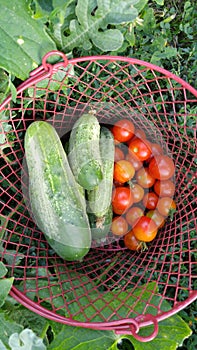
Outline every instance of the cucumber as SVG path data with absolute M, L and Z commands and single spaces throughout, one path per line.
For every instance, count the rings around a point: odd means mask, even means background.
M 107 236 L 107 235 L 110 230 L 111 225 L 113 216 L 113 212 L 111 204 L 103 217 L 101 218 L 96 217 L 93 213 L 89 213 L 88 215 L 91 229 L 92 237 L 92 239 L 101 239 Z
M 49 123 L 42 121 L 36 121 L 31 124 L 26 131 L 24 147 L 29 176 L 29 193 L 31 209 L 36 224 L 45 235 L 49 243 L 58 255 L 64 259 L 69 261 L 82 260 L 89 250 L 91 245 L 91 232 L 88 217 L 86 211 L 86 204 L 84 194 L 75 180 L 69 165 L 66 154 L 56 131 Z
M 71 168 L 77 182 L 85 189 L 89 190 L 95 188 L 99 183 L 102 179 L 102 169 L 101 164 L 99 144 L 100 132 L 100 125 L 98 121 L 93 112 L 91 112 L 82 115 L 75 123 L 71 132 L 69 140 L 69 150 L 68 157 Z
M 103 174 L 103 178 L 96 188 L 87 192 L 88 204 L 88 211 L 93 213 L 96 217 L 100 217 L 104 216 L 108 209 L 111 203 L 112 197 L 113 178 L 114 164 L 114 154 L 115 150 L 114 141 L 113 135 L 109 129 L 105 127 L 101 127 L 100 140 L 100 151 L 102 163 Z

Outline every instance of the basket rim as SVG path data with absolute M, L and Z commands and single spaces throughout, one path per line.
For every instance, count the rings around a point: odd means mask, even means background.
M 59 315 L 54 312 L 47 309 L 42 306 L 37 304 L 26 296 L 13 285 L 10 291 L 10 294 L 13 298 L 32 311 L 36 311 L 39 315 L 60 323 L 75 326 L 79 326 L 84 328 L 88 328 L 100 330 L 110 330 L 117 331 L 121 323 L 125 322 L 125 324 L 128 328 L 130 323 L 132 323 L 132 319 L 127 318 L 115 321 L 101 322 L 83 322 L 75 320 Z M 139 317 L 133 318 L 133 323 L 137 322 L 139 329 L 153 324 L 153 320 L 158 323 L 176 314 L 182 310 L 197 299 L 197 291 L 190 291 L 190 296 L 186 300 L 181 302 L 177 302 L 177 305 L 168 311 L 167 311 L 155 316 L 151 315 L 153 317 L 138 321 Z
M 163 74 L 166 77 L 174 80 L 180 84 L 197 98 L 197 91 L 194 87 L 184 80 L 175 74 L 161 67 L 149 62 L 130 57 L 121 56 L 105 55 L 84 56 L 77 58 L 72 58 L 68 60 L 65 54 L 57 50 L 52 50 L 43 56 L 42 60 L 42 64 L 37 68 L 29 73 L 29 77 L 19 85 L 16 89 L 17 95 L 33 84 L 51 76 L 56 70 L 63 66 L 66 67 L 70 64 L 75 64 L 79 62 L 91 61 L 106 60 L 113 62 L 118 61 L 127 62 L 133 64 L 140 65 Z M 58 55 L 63 57 L 63 61 L 59 62 L 60 63 L 52 64 L 46 63 L 47 58 L 54 55 Z M 9 94 L 0 105 L 0 111 L 12 100 L 12 96 L 13 95 Z
M 22 92 L 33 84 L 49 77 L 62 66 L 67 67 L 68 64 L 74 65 L 80 62 L 95 62 L 100 60 L 104 60 L 114 62 L 119 61 L 145 67 L 153 71 L 156 71 L 162 74 L 167 78 L 172 79 L 179 83 L 182 87 L 190 92 L 197 98 L 197 90 L 192 86 L 181 78 L 173 73 L 161 67 L 145 61 L 130 57 L 105 55 L 85 56 L 68 60 L 66 55 L 55 50 L 47 53 L 42 60 L 42 64 L 35 70 L 31 72 L 28 78 L 17 87 L 17 95 Z M 26 307 L 42 316 L 61 323 L 80 327 L 104 330 L 114 330 L 118 332 L 120 328 L 120 324 L 123 320 L 119 321 L 99 322 L 83 322 L 74 320 L 71 318 L 67 318 L 47 309 L 33 301 L 25 295 L 14 286 L 13 286 L 10 292 L 10 295 Z M 153 318 L 158 322 L 164 320 L 180 311 L 197 299 L 197 291 L 190 291 L 188 298 L 186 300 L 176 303 L 173 308 L 151 318 L 143 321 L 143 319 L 138 321 L 134 319 L 133 323 L 137 322 L 139 328 L 154 324 L 153 323 Z M 64 60 L 53 65 L 45 62 L 52 55 L 60 55 Z M 4 100 L 0 105 L 0 111 L 13 99 L 11 94 L 4 99 Z M 129 319 L 124 319 L 124 325 L 130 332 L 130 326 Z M 131 334 L 135 336 L 135 332 L 131 330 Z M 195 103 L 195 100 L 191 101 Z

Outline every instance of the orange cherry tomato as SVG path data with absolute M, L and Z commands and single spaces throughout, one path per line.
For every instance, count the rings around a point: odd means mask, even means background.
M 128 161 L 123 159 L 115 163 L 114 168 L 114 180 L 120 182 L 120 183 L 124 183 L 127 182 L 133 178 L 135 174 L 135 170 L 131 163 Z
M 146 215 L 147 217 L 151 218 L 155 222 L 158 229 L 164 226 L 165 220 L 164 216 L 160 214 L 158 210 L 156 209 L 154 210 L 149 210 Z
M 135 184 L 130 185 L 130 188 L 133 195 L 133 203 L 137 203 L 141 201 L 143 199 L 144 195 L 144 188 L 138 184 L 137 183 L 133 183 Z
M 115 148 L 114 161 L 117 162 L 120 160 L 123 160 L 125 158 L 124 153 L 120 147 L 116 146 Z
M 113 218 L 111 226 L 111 230 L 113 234 L 117 236 L 121 236 L 125 235 L 128 231 L 128 224 L 126 220 L 123 216 L 117 216 Z
M 175 190 L 175 184 L 170 180 L 163 180 L 165 181 L 156 180 L 156 182 L 154 184 L 154 190 L 157 195 L 161 197 L 173 197 Z
M 136 179 L 138 184 L 144 188 L 148 188 L 152 187 L 155 181 L 155 178 L 149 173 L 148 168 L 143 167 L 139 169 L 136 173 Z
M 133 231 L 135 236 L 139 241 L 148 242 L 152 241 L 156 236 L 158 230 L 155 222 L 150 218 L 146 216 L 141 216 L 135 225 L 134 224 Z
M 176 210 L 176 204 L 174 200 L 170 197 L 160 197 L 157 204 L 157 209 L 161 215 L 166 216 L 173 215 L 173 214 Z
M 126 221 L 127 221 L 129 225 L 133 227 L 137 221 L 138 221 L 140 217 L 144 215 L 144 211 L 139 207 L 135 206 L 130 207 L 126 214 Z
M 137 239 L 136 238 L 132 230 L 130 230 L 124 237 L 124 241 L 125 247 L 129 249 L 130 250 L 135 251 L 139 251 L 143 250 L 142 246 L 142 242 L 141 242 Z
M 140 169 L 143 165 L 143 162 L 142 162 L 134 155 L 129 152 L 128 152 L 125 157 L 125 159 L 129 161 L 133 166 L 135 170 L 136 171 Z

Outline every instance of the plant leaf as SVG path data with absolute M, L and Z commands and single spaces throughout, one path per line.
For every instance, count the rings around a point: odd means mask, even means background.
M 12 276 L 11 278 L 1 279 L 0 282 L 0 306 L 1 308 L 4 303 L 6 298 L 9 293 L 13 283 L 14 279 Z
M 69 350 L 91 350 L 93 349 L 97 350 L 101 349 L 110 350 L 112 345 L 116 342 L 116 335 L 111 331 L 100 331 L 96 330 L 86 329 L 64 325 L 61 332 L 57 336 L 54 341 L 53 340 L 48 349 L 49 350 L 60 350 L 64 349 Z
M 0 261 L 0 278 L 2 278 L 6 275 L 8 270 L 7 269 L 5 265 L 4 266 L 3 262 Z
M 23 328 L 22 326 L 16 323 L 9 319 L 6 315 L 1 312 L 0 313 L 0 338 L 4 345 L 8 346 L 8 340 L 12 333 L 19 332 L 21 332 Z
M 97 7 L 93 8 L 96 4 L 95 0 L 78 0 L 76 7 L 76 16 L 78 17 L 70 22 L 70 35 L 63 38 L 63 51 L 71 51 L 73 48 L 81 46 L 87 50 L 92 47 L 91 40 L 94 45 L 103 51 L 118 50 L 122 46 L 124 39 L 123 35 L 119 29 L 108 28 L 109 25 L 116 25 L 134 21 L 138 14 L 137 9 L 133 5 L 137 3 L 137 0 L 98 0 L 97 3 Z
M 42 24 L 32 18 L 31 17 L 25 0 L 20 1 L 16 0 L 9 1 L 5 0 L 1 0 L 0 9 L 1 13 L 0 22 L 0 35 L 1 39 L 0 44 L 0 66 L 20 79 L 26 79 L 28 76 L 30 71 L 40 64 L 43 56 L 48 51 L 56 49 L 56 47 L 54 43 L 44 30 Z

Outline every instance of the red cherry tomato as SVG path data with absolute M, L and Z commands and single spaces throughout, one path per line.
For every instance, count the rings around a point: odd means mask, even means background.
M 176 209 L 176 204 L 174 200 L 170 197 L 160 197 L 157 204 L 157 209 L 161 215 L 165 216 L 166 217 L 170 215 L 173 215 Z
M 114 168 L 114 180 L 119 182 L 122 183 L 128 182 L 130 180 L 134 177 L 135 171 L 134 167 L 132 165 L 129 161 L 123 159 L 115 163 Z
M 151 218 L 155 222 L 158 229 L 164 226 L 165 220 L 164 216 L 163 216 L 159 213 L 157 209 L 153 210 L 149 210 L 146 215 L 147 217 Z
M 130 141 L 129 146 L 129 151 L 137 157 L 140 161 L 144 161 L 148 159 L 151 155 L 151 148 L 148 141 L 146 140 L 142 140 L 138 138 L 135 139 Z
M 130 250 L 135 251 L 139 251 L 143 250 L 142 245 L 144 244 L 138 240 L 136 238 L 132 230 L 130 230 L 124 237 L 124 241 L 125 247 L 129 249 Z
M 171 178 L 174 174 L 175 172 L 175 168 L 174 163 L 172 159 L 165 155 L 158 155 L 154 157 L 153 157 L 150 162 L 149 165 L 148 170 L 149 168 L 149 172 L 155 179 L 162 180 L 167 180 Z
M 156 236 L 157 234 L 157 227 L 154 221 L 150 218 L 146 216 L 142 216 L 137 222 L 133 228 L 133 232 L 135 236 L 139 241 L 148 242 L 152 241 Z
M 123 160 L 125 156 L 124 157 L 124 152 L 122 151 L 120 147 L 116 146 L 115 148 L 114 161 L 117 162 L 120 160 Z
M 122 119 L 117 122 L 116 122 L 112 128 L 112 132 L 115 140 L 119 141 L 120 142 L 125 142 L 129 140 L 133 136 L 135 129 L 134 124 L 128 119 Z
M 138 170 L 143 166 L 143 162 L 142 162 L 139 160 L 138 159 L 135 155 L 133 155 L 129 152 L 128 152 L 125 157 L 125 159 L 129 161 L 133 166 L 136 172 Z
M 111 230 L 113 234 L 117 236 L 121 236 L 125 235 L 128 231 L 128 224 L 126 220 L 123 216 L 117 216 L 113 218 L 111 226 Z
M 135 183 L 131 185 L 130 188 L 133 195 L 133 203 L 137 203 L 141 201 L 143 199 L 144 195 L 144 188 L 138 184 L 136 183 Z
M 131 192 L 130 188 L 121 186 L 113 189 L 112 196 L 112 205 L 114 213 L 115 213 L 119 215 L 123 214 L 133 203 L 133 196 Z
M 156 192 L 151 191 L 151 192 L 146 193 L 143 198 L 143 202 L 142 200 L 144 206 L 148 209 L 155 209 L 157 205 L 159 197 L 158 199 L 158 196 L 154 193 Z
M 152 187 L 155 181 L 155 178 L 151 176 L 147 168 L 142 167 L 142 168 L 139 169 L 136 173 L 136 179 L 138 184 L 144 188 L 148 188 Z
M 140 217 L 144 215 L 144 211 L 139 207 L 135 206 L 130 207 L 126 214 L 126 221 L 127 221 L 129 225 L 133 227 L 137 221 L 138 221 Z
M 157 195 L 161 197 L 173 197 L 175 190 L 175 185 L 171 180 L 159 181 L 161 180 L 156 180 L 156 182 L 154 184 L 154 190 Z

